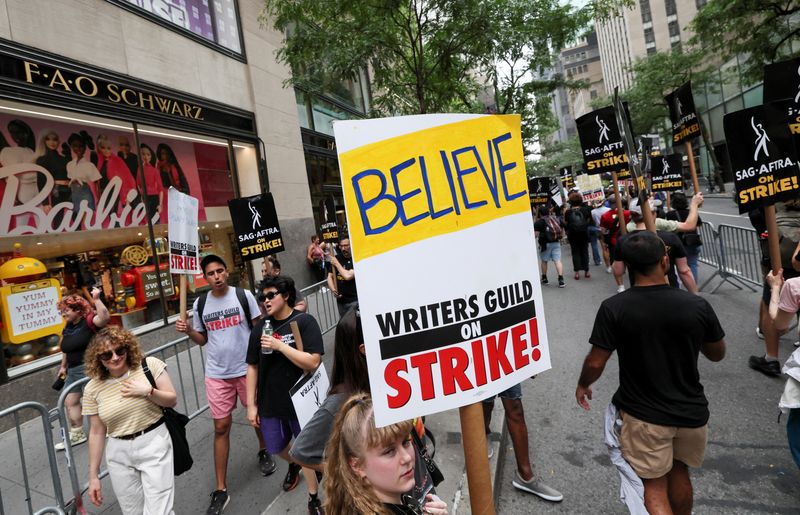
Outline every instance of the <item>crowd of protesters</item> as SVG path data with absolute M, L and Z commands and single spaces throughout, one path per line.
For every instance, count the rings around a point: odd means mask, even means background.
M 222 514 L 232 497 L 227 482 L 232 414 L 240 403 L 257 436 L 256 460 L 261 474 L 271 476 L 278 468 L 275 455 L 286 463 L 281 487 L 287 492 L 305 482 L 309 514 L 447 514 L 449 508 L 437 495 L 419 447 L 426 434 L 421 418 L 376 429 L 370 389 L 352 256 L 347 236 L 328 246 L 313 236 L 307 249 L 306 264 L 337 300 L 340 318 L 336 327 L 329 392 L 302 429 L 289 392 L 298 380 L 318 367 L 325 352 L 321 330 L 294 283 L 273 255 L 263 261 L 262 280 L 254 292 L 228 285 L 228 266 L 220 256 L 206 255 L 200 266 L 211 289 L 194 300 L 192 320 L 177 320 L 175 329 L 205 348 L 205 389 L 214 430 L 213 450 L 215 482 L 206 514 Z M 604 197 L 587 204 L 579 191 L 570 192 L 562 207 L 553 204 L 537 209 L 534 226 L 541 262 L 541 283 L 548 285 L 548 263 L 555 265 L 558 288 L 566 287 L 561 256 L 562 240 L 569 244 L 575 281 L 591 279 L 590 264 L 613 275 L 616 292 L 599 306 L 575 393 L 576 402 L 588 411 L 593 387 L 614 351 L 619 355 L 620 384 L 605 414 L 605 438 L 621 480 L 624 501 L 632 513 L 691 513 L 693 498 L 689 468 L 702 466 L 707 438 L 709 412 L 697 365 L 700 353 L 713 362 L 725 357 L 724 332 L 710 304 L 697 294 L 697 260 L 703 248 L 697 231 L 702 195 L 672 194 L 670 207 L 658 199 L 639 199 L 610 189 Z M 135 336 L 120 327 L 103 328 L 106 314 L 95 297 L 97 308 L 65 298 L 61 308 L 71 329 L 83 327 L 79 361 L 67 347 L 61 372 L 74 381 L 78 371 L 91 378 L 82 396 L 82 414 L 89 417 L 89 499 L 98 506 L 104 503 L 99 469 L 104 451 L 112 486 L 124 514 L 172 514 L 174 495 L 172 447 L 161 410 L 177 405 L 177 395 L 162 360 L 144 357 Z M 767 340 L 767 355 L 751 357 L 751 368 L 776 376 L 777 356 L 770 355 L 770 342 L 789 327 L 800 308 L 800 277 L 783 271 L 767 274 L 759 330 Z M 512 486 L 550 502 L 560 502 L 564 496 L 534 472 L 520 384 L 500 394 L 517 465 Z M 800 467 L 800 349 L 783 369 L 789 377 L 780 406 L 789 415 L 787 429 L 791 452 Z M 86 440 L 79 417 L 70 415 L 72 446 Z M 791 270 L 800 270 L 799 243 L 788 258 Z M 487 435 L 494 400 L 483 400 Z M 645 219 L 648 211 L 656 214 L 653 233 Z

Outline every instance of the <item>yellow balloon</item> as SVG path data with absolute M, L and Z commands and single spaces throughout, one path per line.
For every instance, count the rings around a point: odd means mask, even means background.
M 134 297 L 127 297 L 125 300 L 125 304 L 128 309 L 133 309 L 136 305 L 136 298 Z

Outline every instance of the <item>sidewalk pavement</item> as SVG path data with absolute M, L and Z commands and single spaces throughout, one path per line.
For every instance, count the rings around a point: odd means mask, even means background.
M 227 478 L 231 501 L 225 511 L 226 515 L 279 514 L 307 514 L 307 491 L 302 481 L 293 492 L 283 492 L 281 485 L 288 465 L 276 456 L 277 471 L 269 477 L 262 477 L 257 464 L 257 444 L 253 428 L 248 423 L 243 409 L 236 409 L 231 435 L 231 444 Z M 176 479 L 175 510 L 177 515 L 205 513 L 214 487 L 213 426 L 209 413 L 205 411 L 188 424 L 187 432 L 194 460 L 192 469 Z M 451 514 L 470 514 L 458 409 L 426 417 L 426 423 L 438 440 L 435 459 L 446 479 L 437 489 L 438 495 L 448 503 Z M 22 423 L 20 428 L 31 490 L 31 503 L 33 512 L 56 503 L 45 447 L 41 418 Z M 29 512 L 24 488 L 25 480 L 21 471 L 16 430 L 0 433 L 0 456 L 4 457 L 0 470 L 0 513 L 20 514 Z M 84 506 L 88 514 L 120 514 L 110 481 L 107 477 L 102 481 L 104 504 L 97 508 L 83 495 Z M 503 419 L 501 402 L 496 404 L 490 440 L 495 449 L 494 458 L 490 460 L 491 478 L 495 478 L 500 434 Z M 83 488 L 88 480 L 88 445 L 82 444 L 73 449 L 79 483 Z M 56 454 L 64 499 L 73 498 L 64 451 Z M 324 336 L 326 353 L 323 359 L 329 372 L 332 364 L 334 331 Z M 201 405 L 205 403 L 201 370 L 195 370 Z M 176 375 L 173 357 L 167 360 L 169 371 Z M 57 431 L 53 430 L 54 441 L 61 441 Z M 186 389 L 192 384 L 184 378 Z M 184 411 L 180 401 L 177 409 Z M 172 378 L 178 389 L 178 380 Z

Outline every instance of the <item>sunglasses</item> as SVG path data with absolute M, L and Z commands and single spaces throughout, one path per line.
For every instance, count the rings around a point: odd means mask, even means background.
M 124 347 L 118 347 L 118 348 L 107 351 L 99 354 L 98 356 L 101 361 L 107 361 L 111 359 L 115 355 L 118 357 L 126 357 L 128 350 Z
M 275 291 L 271 291 L 264 294 L 263 294 L 259 296 L 259 300 L 262 302 L 266 300 L 271 300 L 275 298 L 277 296 L 282 294 L 282 292 Z

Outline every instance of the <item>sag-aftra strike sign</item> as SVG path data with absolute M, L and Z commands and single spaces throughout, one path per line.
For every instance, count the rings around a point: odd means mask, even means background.
M 518 116 L 429 115 L 334 123 L 360 306 L 376 421 L 380 426 L 477 402 L 550 367 L 526 175 Z M 485 267 L 487 255 L 495 266 Z
M 682 158 L 681 154 L 670 154 L 663 156 L 655 156 L 651 158 L 651 174 L 652 180 L 651 187 L 652 191 L 674 191 L 683 189 Z
M 673 146 L 690 141 L 695 138 L 701 136 L 699 119 L 696 111 L 691 88 L 691 82 L 687 82 L 679 87 L 674 91 L 664 97 L 669 109 L 672 130 Z
M 735 181 L 736 199 L 741 214 L 750 210 L 800 196 L 800 185 L 797 180 L 800 172 L 790 130 L 786 123 L 786 112 L 792 103 L 788 100 L 763 105 L 727 114 L 723 119 L 728 151 Z
M 620 132 L 617 123 L 613 107 L 609 106 L 591 112 L 576 119 L 576 123 L 582 150 L 586 173 L 593 174 L 616 172 L 620 179 L 630 177 L 629 164 Z

